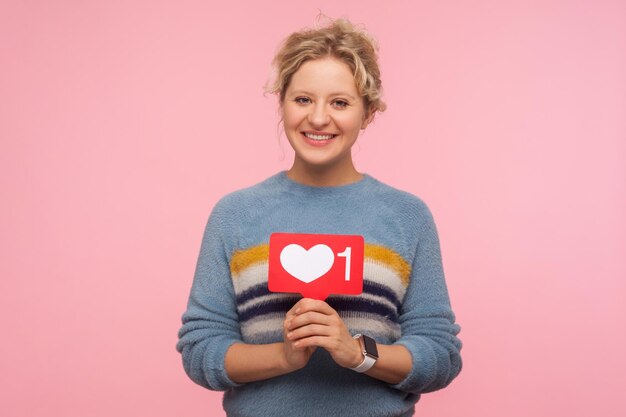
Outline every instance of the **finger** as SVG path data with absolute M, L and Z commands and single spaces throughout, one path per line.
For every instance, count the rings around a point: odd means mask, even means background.
M 293 346 L 299 349 L 311 347 L 322 347 L 323 339 L 327 338 L 324 336 L 315 335 L 317 336 L 311 336 L 299 339 L 293 342 Z
M 299 314 L 291 319 L 289 321 L 286 328 L 291 331 L 296 329 L 300 327 L 312 324 L 318 324 L 328 326 L 333 322 L 332 317 L 315 311 L 312 311 L 300 314 Z
M 310 300 L 310 298 L 302 298 L 296 302 L 289 310 L 285 315 L 285 319 L 283 323 L 283 326 L 286 331 L 289 324 L 287 323 L 297 315 L 296 312 L 297 311 L 301 310 L 303 302 L 307 302 L 304 300 Z
M 293 318 L 296 314 L 296 310 L 299 310 L 301 307 L 303 300 L 306 300 L 304 299 L 300 299 L 294 304 L 290 310 L 288 310 L 285 317 L 288 319 Z
M 300 299 L 293 305 L 291 309 L 287 311 L 283 324 L 283 329 L 285 333 L 289 330 L 291 321 L 296 315 L 296 311 L 300 309 L 303 301 L 307 299 Z
M 287 341 L 284 343 L 289 343 L 289 349 L 291 350 L 302 351 L 300 350 L 305 350 L 310 347 L 308 346 L 304 346 L 294 345 L 296 344 L 292 341 Z
M 304 326 L 291 331 L 287 334 L 287 338 L 292 341 L 312 336 L 330 336 L 333 334 L 332 329 L 327 326 L 316 324 L 312 324 Z
M 331 352 L 337 350 L 340 344 L 336 339 L 331 337 L 320 335 L 316 335 L 312 336 L 306 337 L 296 340 L 292 345 L 296 348 L 319 347 L 323 348 Z
M 320 313 L 328 315 L 337 314 L 335 310 L 331 307 L 325 301 L 306 298 L 299 301 L 295 309 L 295 314 L 300 314 L 311 311 L 316 311 Z

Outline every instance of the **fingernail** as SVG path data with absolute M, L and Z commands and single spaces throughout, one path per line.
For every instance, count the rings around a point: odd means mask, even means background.
M 287 334 L 287 338 L 291 339 L 293 336 L 293 332 L 292 334 L 291 332 Z
M 298 313 L 300 313 L 298 312 L 302 309 L 298 308 L 295 310 L 296 315 Z

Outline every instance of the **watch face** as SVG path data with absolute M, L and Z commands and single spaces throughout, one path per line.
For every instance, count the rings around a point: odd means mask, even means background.
M 373 339 L 363 334 L 362 338 L 364 342 L 365 352 L 366 350 L 367 355 L 375 358 L 378 359 L 378 353 L 376 343 Z

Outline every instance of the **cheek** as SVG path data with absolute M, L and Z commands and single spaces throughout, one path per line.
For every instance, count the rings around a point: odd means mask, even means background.
M 360 115 L 350 114 L 352 115 L 345 115 L 340 118 L 336 119 L 337 124 L 341 126 L 344 131 L 359 131 L 361 127 L 363 120 Z
M 283 123 L 286 128 L 293 128 L 297 127 L 300 123 L 302 119 L 302 117 L 299 112 L 293 109 L 287 108 L 283 108 L 282 115 Z

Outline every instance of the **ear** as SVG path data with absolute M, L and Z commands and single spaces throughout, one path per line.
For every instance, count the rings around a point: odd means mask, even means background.
M 364 130 L 373 120 L 377 109 L 374 107 L 370 107 L 366 113 L 364 117 L 364 119 L 361 126 L 361 130 Z

